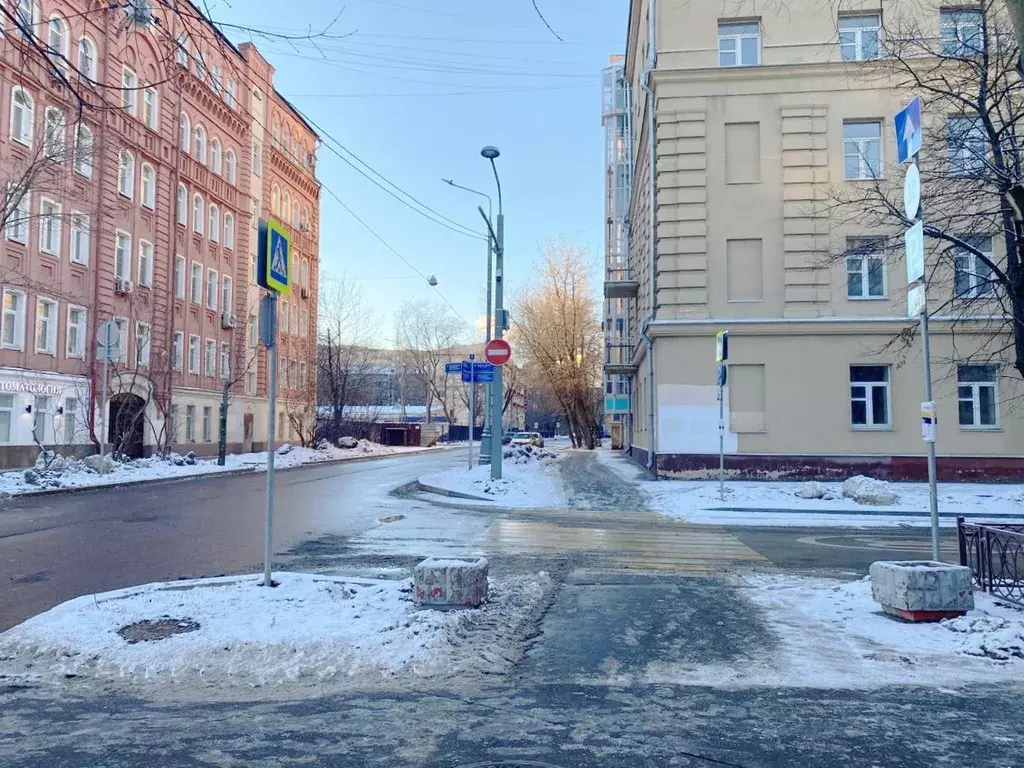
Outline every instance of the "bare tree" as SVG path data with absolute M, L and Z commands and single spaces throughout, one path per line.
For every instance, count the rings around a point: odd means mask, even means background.
M 407 377 L 421 386 L 426 392 L 427 419 L 429 423 L 432 404 L 436 402 L 441 407 L 447 422 L 452 424 L 454 416 L 453 389 L 455 385 L 444 372 L 444 365 L 453 358 L 453 349 L 465 340 L 465 325 L 445 304 L 411 300 L 404 303 L 396 313 L 395 324 L 402 365 Z

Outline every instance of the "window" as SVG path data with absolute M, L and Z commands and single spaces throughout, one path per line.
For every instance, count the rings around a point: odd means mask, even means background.
M 34 120 L 34 99 L 23 89 L 16 86 L 12 90 L 12 100 L 10 134 L 13 140 L 27 146 L 31 144 Z
M 155 195 L 156 181 L 154 168 L 147 163 L 143 163 L 141 167 L 141 206 L 151 209 L 155 209 Z
M 149 344 L 150 338 L 150 325 L 141 322 L 136 324 L 136 366 L 149 366 L 150 352 Z
M 984 171 L 987 165 L 987 137 L 980 120 L 975 117 L 960 116 L 947 118 L 947 138 L 949 153 L 949 174 L 954 177 L 973 177 Z
M 4 288 L 3 292 L 2 315 L 0 319 L 0 348 L 23 350 L 24 340 L 25 316 L 25 296 L 23 292 Z
M 212 242 L 218 242 L 220 237 L 220 221 L 219 210 L 216 206 L 211 204 L 209 207 L 209 221 L 208 236 Z
M 225 213 L 224 220 L 224 246 L 229 249 L 233 249 L 234 241 L 234 216 L 230 213 Z
M 275 147 L 280 145 L 280 127 L 279 123 L 275 121 L 272 128 L 272 135 L 273 143 Z
M 197 125 L 194 134 L 194 156 L 201 164 L 206 164 L 207 160 L 206 147 L 206 131 L 202 125 Z
M 54 64 L 63 71 L 67 71 L 69 55 L 69 38 L 67 24 L 60 16 L 50 16 L 48 31 L 48 44 Z
M 942 54 L 951 57 L 965 57 L 982 51 L 984 47 L 982 31 L 983 14 L 981 10 L 967 9 L 948 9 L 940 11 L 940 28 L 942 43 Z
M 56 352 L 57 326 L 57 316 L 58 306 L 56 301 L 41 297 L 37 299 L 35 334 L 35 352 L 55 356 Z
M 287 220 L 291 206 L 291 201 L 290 194 L 285 190 L 283 197 L 281 214 L 280 212 L 279 217 L 283 221 Z
M 301 280 L 300 284 L 302 288 L 309 288 L 309 275 L 310 265 L 308 259 L 303 259 L 301 266 L 300 280 Z
M 158 94 L 155 88 L 150 87 L 145 89 L 143 93 L 143 118 L 146 125 L 150 128 L 156 130 L 158 127 Z
M 279 300 L 280 308 L 280 318 L 278 328 L 280 333 L 288 333 L 289 311 L 289 304 L 287 300 Z
M 222 342 L 220 348 L 220 377 L 227 380 L 230 376 L 230 342 Z
M 210 406 L 203 406 L 202 438 L 204 442 L 211 442 L 212 438 L 212 410 Z
M 19 30 L 24 29 L 28 30 L 30 34 L 34 34 L 34 28 L 38 19 L 38 8 L 33 0 L 17 0 L 17 7 L 16 11 Z M 24 36 L 24 32 L 20 33 Z
M 28 242 L 30 211 L 30 197 L 27 191 L 18 199 L 12 210 L 6 228 L 6 239 L 25 244 Z M 13 195 L 18 193 L 12 185 L 8 185 L 8 194 Z
M 182 112 L 180 116 L 179 131 L 179 142 L 181 151 L 188 152 L 190 144 L 190 139 L 191 131 L 189 118 L 186 113 Z
M 11 441 L 11 433 L 12 413 L 14 405 L 14 395 L 0 394 L 0 443 L 6 443 Z
M 262 160 L 261 156 L 262 152 L 262 147 L 258 144 L 254 144 L 253 147 L 252 170 L 254 176 L 261 177 L 261 168 Z
M 63 113 L 55 107 L 48 107 L 44 114 L 44 154 L 47 158 L 56 162 L 63 162 L 66 150 L 65 135 L 65 121 Z
M 47 396 L 36 395 L 34 406 L 32 424 L 32 432 L 34 440 L 40 443 L 44 443 L 52 442 L 52 416 L 50 412 L 51 404 L 51 398 Z
M 63 407 L 63 415 L 64 441 L 67 445 L 76 442 L 77 430 L 77 418 L 79 401 L 75 398 L 66 398 Z
M 306 337 L 308 334 L 308 314 L 307 310 L 303 309 L 300 313 L 299 333 L 300 337 Z
M 258 230 L 261 211 L 261 205 L 259 200 L 255 198 L 251 198 L 251 225 L 253 228 Z
M 221 94 L 223 88 L 222 75 L 222 70 L 219 64 L 214 63 L 211 67 L 211 86 L 216 93 Z
M 83 358 L 85 354 L 85 349 L 87 329 L 87 309 L 69 304 L 67 316 L 66 353 L 67 358 Z
M 288 360 L 282 357 L 279 361 L 278 384 L 279 389 L 288 389 Z
M 289 363 L 289 385 L 292 390 L 298 390 L 298 365 L 296 360 L 291 360 Z
M 754 66 L 760 64 L 760 24 L 757 20 L 748 22 L 719 22 L 718 31 L 719 65 L 723 67 L 744 66 Z
M 177 37 L 176 56 L 176 61 L 178 65 L 189 68 L 189 51 L 190 45 L 188 35 L 183 32 Z
M 194 53 L 194 55 L 196 66 L 196 75 L 199 80 L 205 82 L 207 71 L 207 67 L 205 62 L 205 58 L 201 50 L 197 47 Z
M 183 184 L 179 184 L 177 189 L 176 210 L 176 218 L 178 225 L 187 226 L 187 189 Z
M 152 286 L 153 277 L 154 247 L 152 243 L 140 239 L 139 253 L 138 282 L 139 286 Z
M 206 339 L 205 344 L 205 348 L 204 371 L 206 376 L 211 377 L 215 376 L 216 366 L 216 345 L 214 340 Z
M 118 279 L 125 280 L 130 280 L 130 267 L 131 235 L 126 232 L 118 230 L 115 234 L 115 275 Z
M 72 263 L 87 264 L 89 256 L 90 230 L 90 215 L 72 211 L 70 217 L 70 259 Z
M 957 374 L 958 378 L 958 403 L 959 425 L 966 428 L 994 428 L 998 426 L 997 391 L 997 365 L 959 365 Z
M 204 219 L 204 203 L 203 199 L 199 194 L 195 194 L 193 200 L 193 229 L 196 234 L 203 235 Z
M 839 39 L 841 48 L 842 57 L 844 61 L 859 61 L 875 59 L 879 58 L 879 41 L 881 22 L 881 17 L 877 14 L 840 16 L 838 20 Z
M 292 218 L 291 222 L 292 226 L 298 228 L 300 221 L 300 206 L 298 201 L 294 201 L 292 205 Z
M 186 412 L 185 439 L 189 442 L 195 442 L 195 405 L 186 405 Z
M 90 178 L 92 174 L 93 134 L 91 129 L 83 123 L 79 123 L 76 130 L 76 137 L 74 167 L 76 172 L 85 177 Z
M 115 317 L 113 320 L 114 325 L 117 327 L 121 341 L 119 353 L 119 361 L 123 363 L 127 362 L 128 336 L 128 322 L 127 318 L 119 318 Z
M 293 303 L 291 307 L 291 335 L 298 335 L 299 326 L 298 313 L 298 306 Z
M 256 395 L 256 373 L 252 371 L 246 372 L 245 383 L 245 393 L 251 395 Z
M 307 366 L 305 362 L 300 362 L 298 366 L 298 387 L 300 391 L 304 391 L 307 387 Z
M 96 77 L 96 51 L 95 44 L 88 38 L 84 37 L 79 40 L 78 49 L 78 70 L 81 75 L 89 80 L 95 81 Z
M 280 215 L 280 191 L 276 184 L 272 189 L 272 199 L 271 201 L 272 213 L 275 217 Z
M 851 421 L 854 428 L 888 428 L 890 424 L 889 411 L 889 365 L 878 366 L 850 366 Z
M 184 336 L 182 331 L 174 331 L 172 343 L 171 360 L 172 370 L 181 372 L 183 363 L 183 350 Z
M 118 173 L 118 190 L 121 195 L 130 199 L 133 197 L 134 176 L 134 156 L 127 150 L 122 150 L 119 154 Z
M 956 297 L 968 299 L 995 296 L 995 281 L 990 267 L 976 253 L 960 249 L 954 255 L 954 289 Z M 987 237 L 970 236 L 961 238 L 966 243 L 981 253 L 991 261 L 993 259 L 991 238 Z
M 60 257 L 61 248 L 61 234 L 62 208 L 60 204 L 46 198 L 40 198 L 40 236 L 39 247 L 41 252 Z
M 309 210 L 307 206 L 303 206 L 301 221 L 301 227 L 304 231 L 309 229 L 310 221 Z
M 886 298 L 885 260 L 881 250 L 882 240 L 870 239 L 849 240 L 846 257 L 847 275 L 847 298 L 866 299 Z
M 233 109 L 237 108 L 238 81 L 233 77 L 228 79 L 227 88 L 225 94 L 225 100 L 229 107 Z
M 218 276 L 217 271 L 210 269 L 207 273 L 207 288 L 206 301 L 208 309 L 217 310 Z
M 189 357 L 188 372 L 191 374 L 195 374 L 199 373 L 199 337 L 196 335 L 189 335 Z
M 225 175 L 230 184 L 234 184 L 237 182 L 236 159 L 235 153 L 232 149 L 228 149 L 225 154 Z
M 173 291 L 175 298 L 184 299 L 185 293 L 185 277 L 186 259 L 180 255 L 176 255 L 175 262 L 173 280 Z
M 876 178 L 880 176 L 882 156 L 881 141 L 881 121 L 852 121 L 844 123 L 844 155 L 845 179 L 850 180 L 860 180 Z
M 130 67 L 124 67 L 122 71 L 122 87 L 121 104 L 124 109 L 134 116 L 137 114 L 137 99 L 138 79 L 136 74 Z
M 202 281 L 202 272 L 203 268 L 201 264 L 193 261 L 191 265 L 190 290 L 190 302 L 197 304 L 201 303 Z
M 256 284 L 257 280 L 257 256 L 254 254 L 250 256 L 249 280 L 251 284 Z
M 219 175 L 222 173 L 222 160 L 220 140 L 216 137 L 211 140 L 210 147 L 210 152 L 211 168 L 213 172 Z
M 232 303 L 232 279 L 227 275 L 222 276 L 221 297 L 222 301 L 221 306 L 222 310 L 227 313 L 231 313 Z
M 257 346 L 258 340 L 258 319 L 256 315 L 249 315 L 247 327 L 248 331 L 248 344 L 251 348 Z

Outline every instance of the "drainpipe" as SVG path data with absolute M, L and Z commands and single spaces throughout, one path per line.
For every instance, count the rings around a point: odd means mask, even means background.
M 654 94 L 651 86 L 653 79 L 653 72 L 657 64 L 656 41 L 656 0 L 650 0 L 649 17 L 649 51 L 648 64 L 642 73 L 641 86 L 647 96 L 647 107 L 649 170 L 649 220 L 650 244 L 649 279 L 650 311 L 641 324 L 641 335 L 647 346 L 648 375 L 650 384 L 648 402 L 648 433 L 649 437 L 647 469 L 653 472 L 655 464 L 655 409 L 654 402 L 656 397 L 655 374 L 653 354 L 653 340 L 648 333 L 648 326 L 656 317 L 657 210 L 656 153 L 656 132 Z

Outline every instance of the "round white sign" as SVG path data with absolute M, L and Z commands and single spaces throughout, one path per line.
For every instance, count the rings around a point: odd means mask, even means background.
M 915 219 L 918 215 L 921 197 L 921 189 L 920 174 L 917 165 L 912 164 L 907 168 L 903 191 L 903 199 L 906 216 L 910 219 Z

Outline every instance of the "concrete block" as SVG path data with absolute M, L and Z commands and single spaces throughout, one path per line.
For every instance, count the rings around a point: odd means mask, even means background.
M 486 597 L 488 582 L 488 562 L 486 558 L 479 558 L 428 558 L 417 565 L 414 569 L 414 601 L 420 605 L 446 607 L 478 607 Z
M 970 568 L 931 561 L 878 561 L 871 564 L 869 571 L 873 599 L 880 604 L 885 612 L 910 621 L 933 621 L 960 616 L 974 608 L 973 591 Z

